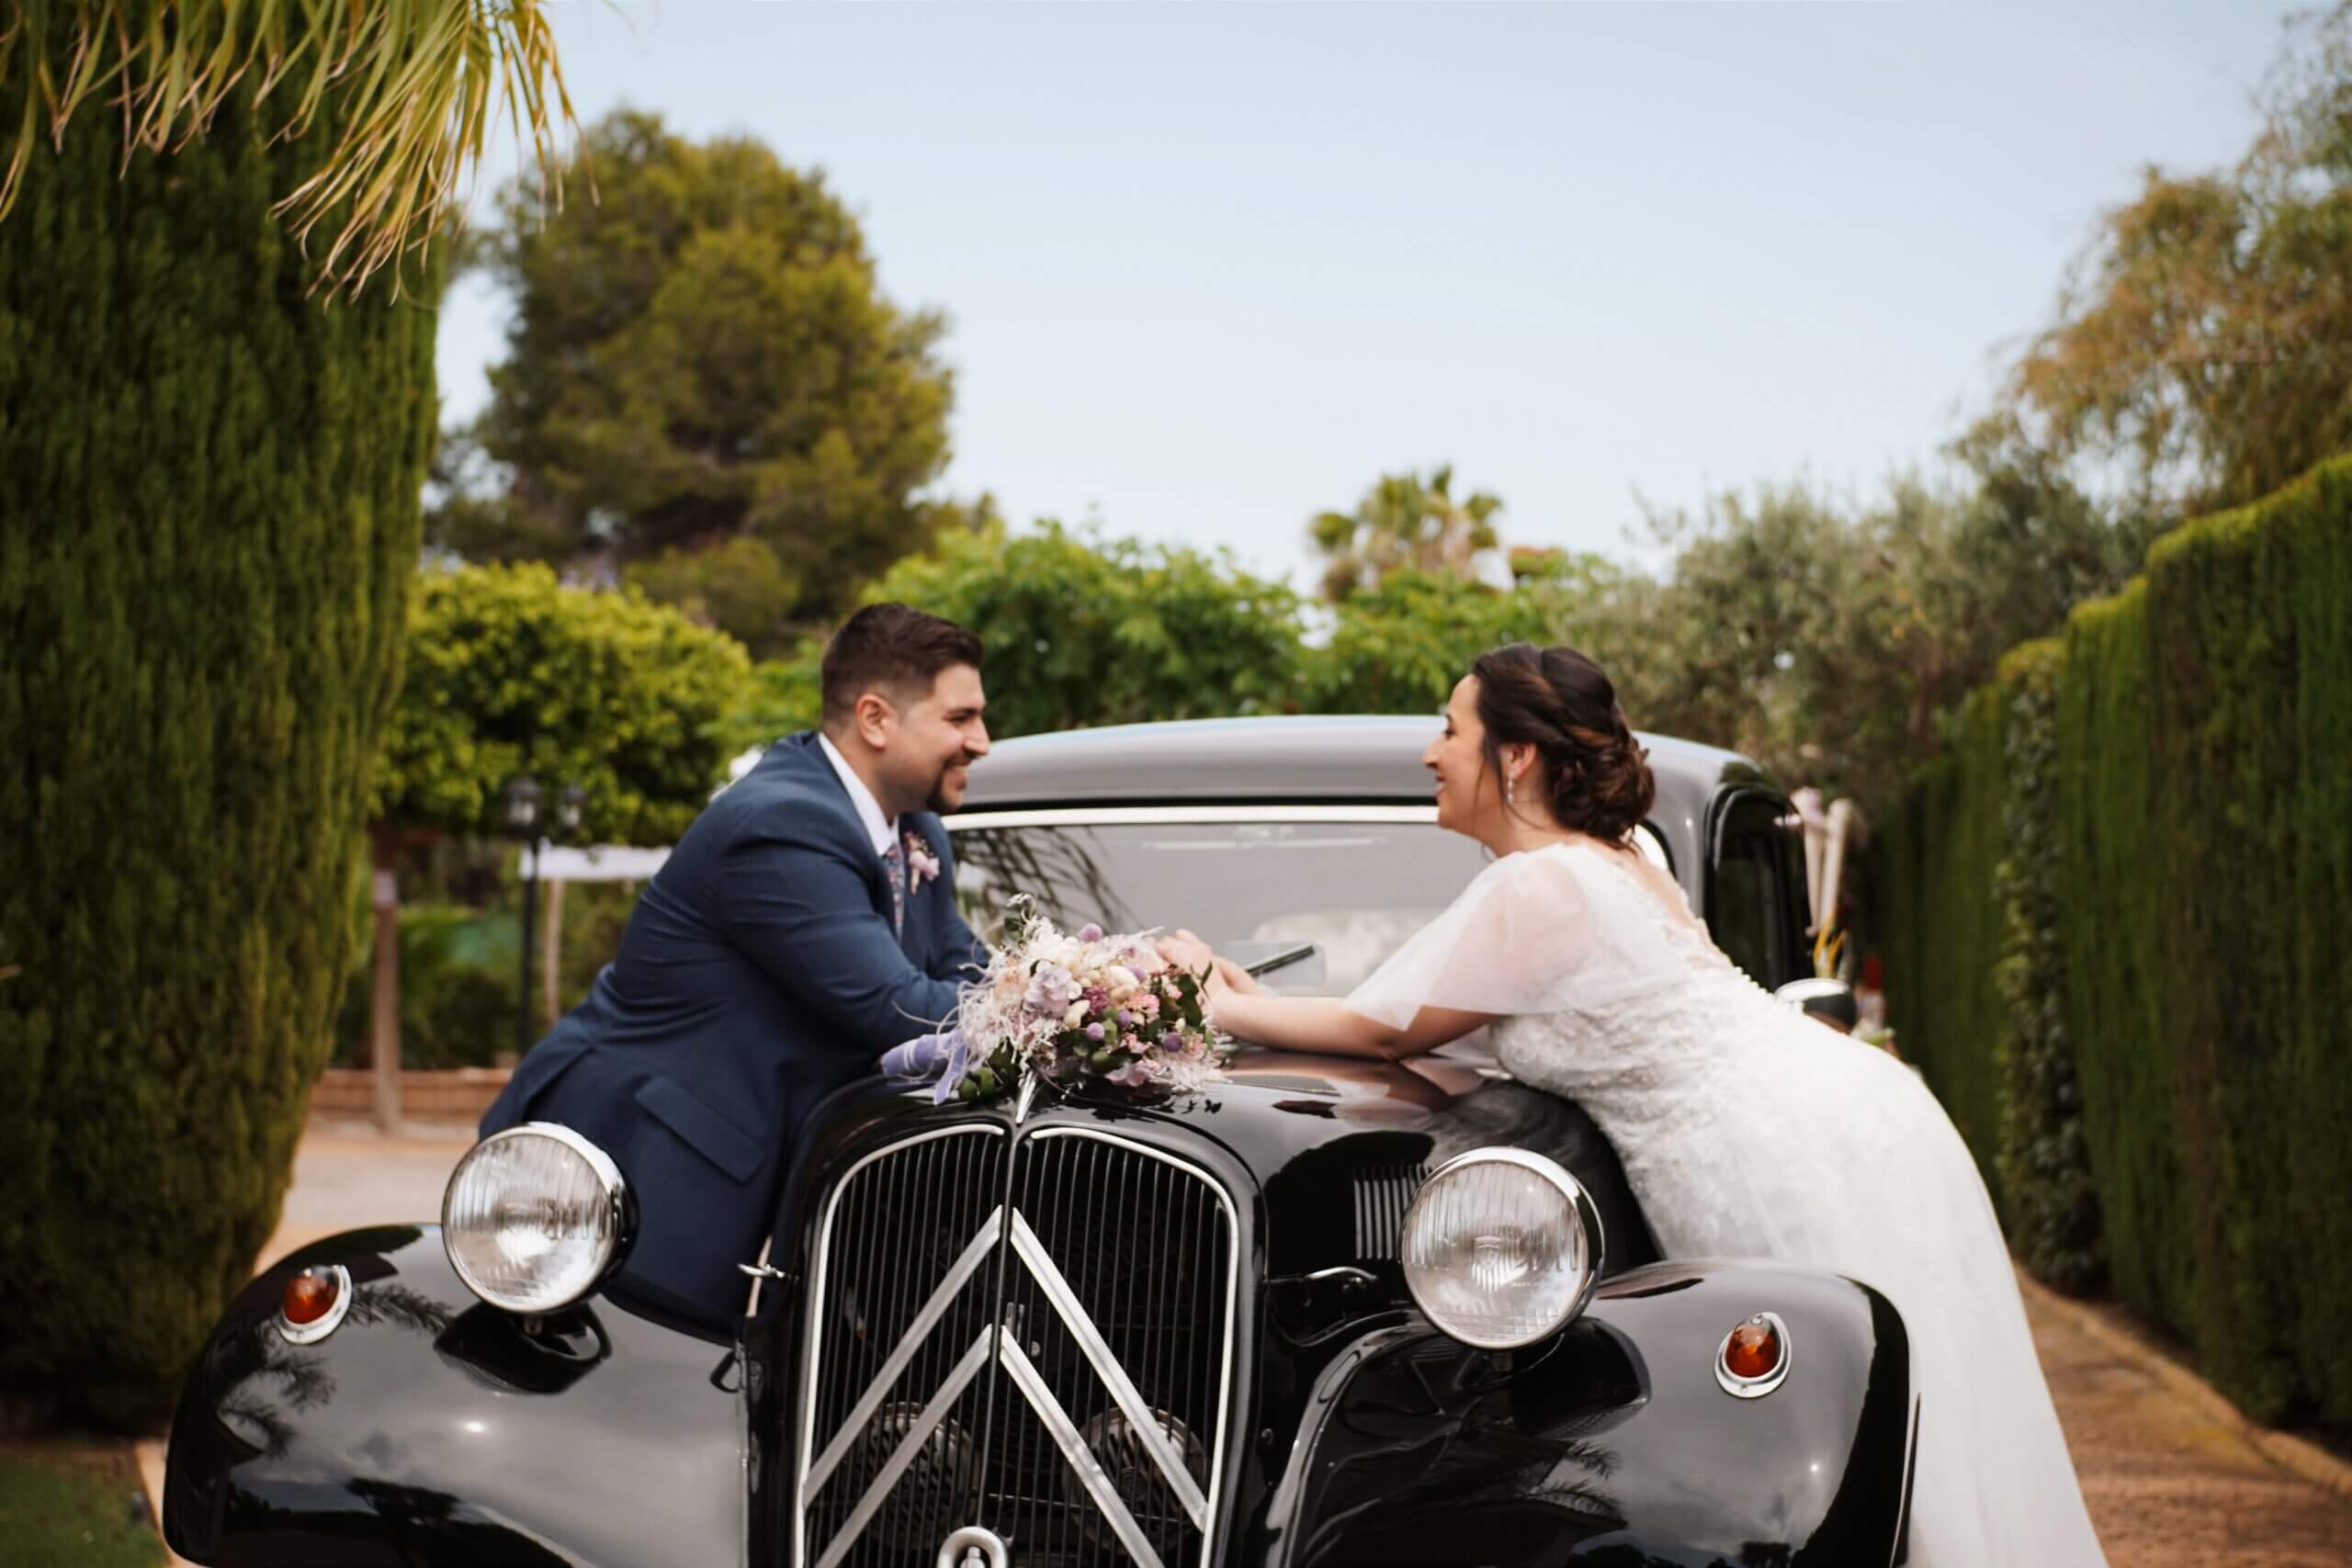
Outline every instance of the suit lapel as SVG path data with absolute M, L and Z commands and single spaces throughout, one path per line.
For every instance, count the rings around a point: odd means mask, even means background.
M 818 742 L 818 732 L 813 729 L 796 733 L 776 742 L 777 747 L 791 747 L 799 771 L 810 779 L 812 795 L 845 823 L 850 841 L 863 848 L 857 863 L 864 866 L 873 907 L 887 923 L 892 917 L 887 863 L 875 853 L 865 825 L 838 773 Z M 903 925 L 899 933 L 901 947 L 905 948 L 906 931 Z M 911 916 L 912 899 L 910 896 L 908 906 Z

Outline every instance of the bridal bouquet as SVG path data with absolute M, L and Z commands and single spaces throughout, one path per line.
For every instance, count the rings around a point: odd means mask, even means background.
M 1216 1062 L 1220 1039 L 1204 1019 L 1204 976 L 1170 965 L 1145 934 L 1108 935 L 1091 922 L 1073 934 L 1061 933 L 1026 897 L 1015 897 L 1009 911 L 1004 938 L 978 981 L 964 991 L 954 1027 L 897 1048 L 883 1058 L 885 1073 L 924 1077 L 934 1065 L 941 1070 L 933 1101 L 978 1099 L 1007 1090 L 1031 1076 L 1065 1087 L 1090 1077 L 1118 1085 L 1186 1091 L 1222 1078 Z

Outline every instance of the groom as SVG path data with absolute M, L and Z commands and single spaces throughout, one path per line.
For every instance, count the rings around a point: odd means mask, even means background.
M 652 1307 L 718 1327 L 743 1314 L 749 1283 L 737 1266 L 755 1258 L 800 1124 L 827 1094 L 873 1071 L 880 1053 L 950 1016 L 964 970 L 982 955 L 954 902 L 954 860 L 938 813 L 961 805 L 969 764 L 988 751 L 978 639 L 965 627 L 898 604 L 862 608 L 835 633 L 821 660 L 822 728 L 786 737 L 700 814 L 642 894 L 612 962 L 588 994 L 528 1055 L 480 1124 L 482 1136 L 532 1120 L 568 1124 L 615 1157 L 639 1201 L 638 1237 L 617 1284 Z

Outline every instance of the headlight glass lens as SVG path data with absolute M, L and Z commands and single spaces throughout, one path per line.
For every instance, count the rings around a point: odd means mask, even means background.
M 449 1259 L 466 1284 L 482 1299 L 507 1311 L 532 1314 L 552 1311 L 578 1300 L 594 1287 L 626 1239 L 628 1200 L 617 1168 L 594 1145 L 566 1128 L 536 1122 L 494 1134 L 475 1146 L 454 1170 L 443 1201 L 443 1236 Z
M 1447 1335 L 1479 1348 L 1506 1349 L 1528 1345 L 1557 1330 L 1583 1310 L 1601 1265 L 1601 1241 L 1597 1215 L 1576 1180 L 1554 1161 L 1516 1148 L 1475 1150 L 1448 1163 L 1422 1185 L 1407 1214 L 1400 1247 L 1406 1281 L 1419 1308 Z

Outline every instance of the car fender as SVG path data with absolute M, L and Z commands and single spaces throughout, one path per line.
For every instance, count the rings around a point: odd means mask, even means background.
M 1328 1363 L 1268 1513 L 1268 1562 L 1289 1568 L 1384 1562 L 1513 1564 L 1764 1562 L 1850 1568 L 1901 1560 L 1917 1416 L 1908 1335 L 1892 1303 L 1871 1288 L 1821 1270 L 1768 1263 L 1663 1262 L 1629 1271 L 1604 1283 L 1583 1316 L 1552 1339 L 1501 1358 L 1447 1338 L 1417 1314 L 1374 1330 Z M 1787 1326 L 1787 1380 L 1762 1398 L 1736 1398 L 1715 1376 L 1717 1348 L 1734 1325 L 1768 1310 Z
M 300 1249 L 261 1274 L 236 1296 L 198 1357 L 172 1421 L 164 1513 L 165 1540 L 182 1556 L 204 1564 L 548 1564 L 737 1563 L 743 1561 L 746 1460 L 736 1358 L 729 1345 L 646 1318 L 602 1294 L 536 1322 L 537 1332 L 468 1292 L 448 1264 L 437 1225 L 347 1231 Z M 345 1267 L 354 1283 L 350 1312 L 324 1339 L 291 1344 L 277 1328 L 285 1280 L 304 1267 Z

